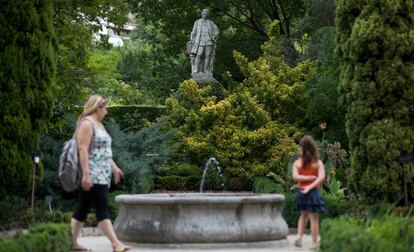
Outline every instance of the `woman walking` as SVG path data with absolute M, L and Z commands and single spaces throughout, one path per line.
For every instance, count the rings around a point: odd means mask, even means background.
M 79 198 L 80 198 L 79 206 L 75 211 L 71 220 L 72 238 L 72 251 L 90 251 L 90 250 L 78 244 L 78 238 L 82 227 L 91 208 L 94 207 L 99 227 L 112 244 L 113 251 L 119 252 L 123 252 L 131 249 L 119 241 L 114 231 L 110 218 L 108 204 L 109 187 L 111 182 L 111 173 L 114 175 L 115 184 L 119 183 L 120 179 L 123 174 L 121 170 L 112 159 L 111 138 L 101 122 L 107 114 L 107 101 L 104 96 L 94 95 L 89 98 L 79 119 L 77 126 L 76 139 L 78 147 L 79 159 L 82 170 L 82 179 Z

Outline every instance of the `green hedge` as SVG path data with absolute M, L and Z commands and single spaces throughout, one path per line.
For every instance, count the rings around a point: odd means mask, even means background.
M 49 223 L 35 226 L 31 228 L 28 234 L 19 235 L 14 238 L 10 240 L 0 241 L 0 252 L 29 252 L 65 252 L 70 251 L 71 241 L 71 237 L 70 226 L 67 224 L 57 224 Z
M 154 181 L 155 189 L 161 190 L 182 191 L 186 190 L 187 177 L 184 177 L 175 175 L 171 175 L 169 176 L 156 176 L 154 177 Z
M 154 121 L 165 113 L 165 106 L 155 106 L 133 105 L 117 105 L 115 106 L 110 106 L 108 109 L 108 119 L 113 119 L 119 125 L 122 130 L 132 130 L 136 131 L 145 126 L 150 122 L 154 122 Z
M 320 245 L 321 251 L 350 252 L 403 252 L 414 251 L 414 217 L 383 216 L 383 217 L 367 221 L 360 221 L 353 219 L 327 219 L 321 222 L 321 241 Z
M 131 131 L 129 130 L 137 131 L 143 127 L 148 125 L 149 123 L 154 122 L 166 112 L 165 106 L 134 105 L 113 105 L 108 107 L 108 114 L 104 121 L 114 120 L 120 127 L 124 131 Z M 73 113 L 76 118 L 82 113 L 83 107 L 78 107 L 74 109 Z

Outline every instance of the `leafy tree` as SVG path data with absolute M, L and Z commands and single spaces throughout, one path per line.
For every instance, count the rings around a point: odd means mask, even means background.
M 304 14 L 299 17 L 294 24 L 294 28 L 292 30 L 292 37 L 297 41 L 299 41 L 301 47 L 306 47 L 306 45 L 315 32 L 324 27 L 328 26 L 335 27 L 335 20 L 336 0 L 305 0 L 304 2 L 305 10 Z M 303 48 L 302 51 L 306 51 Z
M 336 46 L 335 39 L 335 27 L 324 27 L 317 31 L 312 38 L 313 44 L 318 44 L 316 55 L 315 70 L 306 81 L 305 90 L 305 99 L 306 103 L 305 116 L 305 123 L 306 127 L 314 136 L 321 137 L 321 133 L 320 124 L 327 123 L 327 128 L 324 134 L 325 140 L 332 142 L 337 141 L 341 142 L 343 146 L 348 146 L 348 140 L 345 131 L 345 109 L 343 104 L 338 103 L 339 95 L 337 91 L 339 83 L 340 67 L 340 59 L 334 51 Z
M 117 25 L 123 25 L 127 20 L 127 15 L 129 10 L 129 6 L 126 0 L 90 0 L 86 1 L 78 0 L 55 0 L 53 8 L 54 12 L 53 20 L 56 33 L 58 47 L 57 56 L 57 90 L 56 109 L 55 113 L 63 113 L 69 110 L 75 105 L 81 105 L 89 94 L 89 89 L 92 85 L 90 73 L 87 66 L 89 53 L 92 49 L 93 43 L 92 39 L 93 32 L 97 32 L 100 28 L 99 23 L 99 18 L 105 19 Z
M 142 18 L 145 24 L 151 23 L 160 28 L 162 33 L 169 39 L 165 41 L 161 40 L 156 43 L 164 43 L 167 54 L 173 56 L 183 52 L 187 41 L 189 40 L 190 32 L 194 21 L 200 17 L 201 10 L 207 7 L 211 11 L 210 18 L 216 23 L 220 30 L 219 40 L 216 54 L 216 58 L 214 70 L 216 78 L 221 81 L 223 73 L 228 70 L 233 73 L 233 77 L 237 80 L 242 80 L 243 78 L 236 64 L 228 59 L 232 57 L 233 50 L 236 50 L 250 58 L 256 58 L 260 56 L 260 45 L 268 38 L 267 27 L 272 20 L 278 20 L 280 24 L 278 31 L 281 36 L 284 40 L 284 49 L 285 55 L 290 55 L 285 59 L 293 65 L 297 63 L 297 55 L 293 42 L 290 38 L 291 30 L 295 19 L 302 15 L 304 10 L 303 1 L 299 0 L 290 1 L 282 0 L 268 0 L 260 1 L 240 0 L 232 1 L 228 0 L 220 1 L 216 0 L 202 1 L 189 0 L 187 1 L 175 1 L 171 0 L 163 1 L 155 1 L 142 0 L 138 1 L 131 1 L 134 10 L 138 16 Z M 163 16 L 158 14 L 163 12 Z
M 95 93 L 101 94 L 110 98 L 112 104 L 135 104 L 152 103 L 151 99 L 134 87 L 126 83 L 121 80 L 121 75 L 118 71 L 118 67 L 120 59 L 120 53 L 118 50 L 104 51 L 96 50 L 91 52 L 89 57 L 87 66 L 89 71 L 93 77 L 92 80 L 93 84 L 91 90 Z
M 0 185 L 0 198 L 7 193 L 17 193 L 24 194 L 29 190 L 32 176 L 32 151 L 39 147 L 39 135 L 47 129 L 49 119 L 53 108 L 56 65 L 55 60 L 55 50 L 56 44 L 53 26 L 53 10 L 52 1 L 25 1 L 18 0 L 14 1 L 2 1 L 0 16 L 0 32 L 3 36 L 0 42 L 0 63 L 1 67 L 0 78 L 0 173 L 1 180 Z M 42 172 L 41 168 L 37 175 L 41 178 Z
M 338 53 L 342 60 L 340 89 L 341 97 L 346 107 L 346 129 L 350 144 L 351 154 L 351 189 L 357 192 L 368 201 L 378 201 L 382 200 L 392 202 L 403 197 L 402 180 L 406 180 L 411 188 L 414 174 L 413 165 L 409 166 L 408 171 L 404 174 L 394 158 L 403 154 L 412 153 L 414 149 L 414 99 L 414 53 L 413 48 L 409 41 L 414 41 L 414 2 L 401 0 L 387 1 L 364 0 L 339 0 L 337 6 L 337 47 Z
M 278 20 L 281 24 L 279 27 L 280 34 L 289 37 L 292 23 L 294 19 L 303 14 L 304 10 L 303 1 L 299 0 L 264 0 L 260 1 L 240 0 L 233 1 L 229 0 L 219 0 L 197 1 L 193 0 L 183 1 L 177 1 L 169 0 L 163 1 L 137 0 L 132 2 L 138 14 L 146 20 L 154 21 L 157 20 L 171 27 L 175 26 L 176 28 L 185 30 L 189 24 L 197 18 L 202 9 L 207 8 L 211 10 L 216 17 L 223 16 L 223 20 L 229 20 L 232 26 L 243 26 L 252 30 L 263 37 L 267 37 L 267 33 L 266 29 L 268 25 L 269 21 Z M 159 15 L 159 13 L 164 13 L 164 15 Z M 176 19 L 180 16 L 180 20 Z
M 150 24 L 145 25 L 140 21 L 137 28 L 133 33 L 133 37 L 132 42 L 120 49 L 121 55 L 119 65 L 119 71 L 124 81 L 130 83 L 139 89 L 147 93 L 161 104 L 172 92 L 177 90 L 180 82 L 190 77 L 190 62 L 188 56 L 183 53 L 171 56 L 167 52 L 164 43 L 158 43 L 158 41 L 168 41 L 168 38 L 159 31 L 161 30 Z

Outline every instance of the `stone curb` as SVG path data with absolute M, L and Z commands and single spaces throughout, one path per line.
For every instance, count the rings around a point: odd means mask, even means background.
M 81 231 L 81 236 L 85 237 L 92 236 L 103 236 L 103 234 L 99 228 L 97 227 L 83 227 Z M 289 228 L 289 234 L 296 234 L 297 232 L 297 228 Z M 305 234 L 310 234 L 310 229 L 305 229 Z

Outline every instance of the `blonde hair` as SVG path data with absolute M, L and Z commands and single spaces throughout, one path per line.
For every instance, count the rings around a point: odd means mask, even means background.
M 87 116 L 92 114 L 97 111 L 97 110 L 100 106 L 104 106 L 106 103 L 107 102 L 104 96 L 96 94 L 90 97 L 84 106 L 84 109 L 78 119 L 78 122 Z

